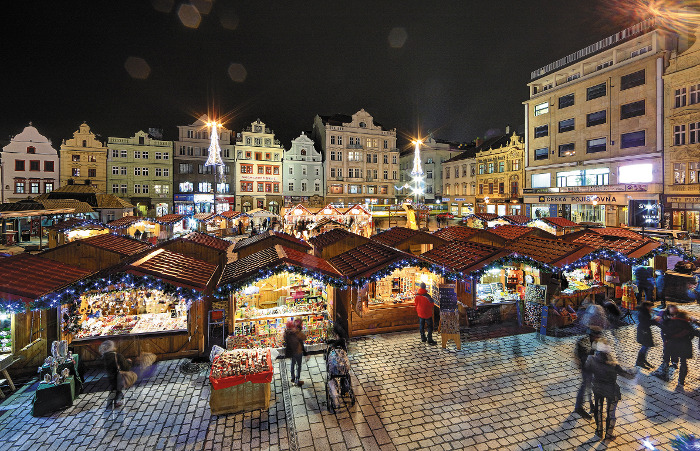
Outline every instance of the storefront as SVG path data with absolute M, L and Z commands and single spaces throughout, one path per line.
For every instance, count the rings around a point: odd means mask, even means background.
M 466 198 L 456 198 L 442 197 L 441 203 L 448 206 L 448 211 L 456 217 L 458 216 L 465 217 L 470 215 L 474 213 L 474 206 L 473 197 L 471 200 Z
M 76 240 L 80 240 L 102 234 L 109 233 L 109 229 L 106 225 L 94 220 L 90 220 L 73 218 L 65 221 L 57 222 L 52 225 L 47 227 L 49 248 L 53 248 Z
M 481 199 L 477 199 L 476 213 L 484 213 L 495 214 L 499 216 L 514 215 L 518 215 L 522 214 L 522 206 L 520 201 L 507 198 L 488 197 Z
M 174 194 L 174 214 L 188 215 L 187 216 L 195 214 L 194 203 L 194 194 Z
M 220 300 L 225 301 L 229 320 L 229 330 L 233 331 L 226 341 L 227 349 L 266 347 L 283 348 L 283 336 L 287 322 L 293 319 L 301 319 L 308 349 L 312 350 L 325 344 L 335 309 L 335 286 L 343 286 L 344 282 L 338 272 L 323 259 L 285 246 L 275 245 L 230 263 L 225 268 L 216 295 Z
M 665 195 L 663 226 L 661 227 L 676 230 L 684 230 L 693 233 L 700 233 L 700 196 Z

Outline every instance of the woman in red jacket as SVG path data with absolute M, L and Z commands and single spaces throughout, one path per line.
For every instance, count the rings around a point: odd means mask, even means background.
M 432 339 L 433 327 L 433 311 L 434 303 L 427 291 L 425 283 L 421 283 L 415 298 L 415 306 L 419 318 L 421 341 L 423 342 L 427 342 L 431 345 L 435 345 L 438 343 Z M 427 324 L 427 331 L 428 335 L 426 341 L 425 328 Z

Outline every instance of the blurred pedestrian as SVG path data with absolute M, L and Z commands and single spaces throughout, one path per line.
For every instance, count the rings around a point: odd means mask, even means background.
M 668 336 L 667 331 L 669 330 L 670 322 L 678 313 L 678 309 L 676 305 L 671 304 L 666 307 L 657 320 L 661 329 L 662 347 L 662 361 L 658 369 L 651 374 L 665 381 L 669 381 L 669 363 L 674 370 L 677 366 L 678 360 L 671 357 L 668 340 Z
M 656 270 L 655 273 L 656 277 L 655 281 L 656 289 L 656 302 L 661 302 L 661 308 L 666 308 L 666 304 L 664 291 L 665 285 L 665 276 L 664 272 L 660 270 Z
M 641 345 L 635 365 L 645 369 L 649 369 L 653 367 L 647 360 L 648 349 L 654 346 L 653 336 L 651 331 L 651 327 L 653 323 L 653 319 L 651 313 L 653 303 L 649 301 L 644 301 L 637 309 L 639 313 L 636 335 L 637 342 Z
M 677 311 L 676 315 L 671 317 L 666 326 L 665 334 L 666 334 L 668 353 L 672 361 L 675 357 L 680 361 L 680 365 L 678 377 L 678 388 L 683 389 L 686 376 L 688 371 L 687 360 L 693 357 L 692 344 L 693 338 L 700 335 L 700 333 L 692 326 L 688 314 L 684 311 Z
M 415 305 L 418 317 L 419 317 L 419 328 L 422 343 L 427 341 L 430 345 L 435 345 L 438 343 L 432 339 L 433 327 L 433 308 L 435 304 L 426 289 L 426 284 L 421 282 L 420 287 L 415 297 Z M 425 331 L 427 327 L 427 340 Z
M 110 340 L 106 340 L 100 345 L 99 350 L 102 356 L 103 363 L 108 376 L 110 391 L 115 393 L 111 400 L 116 408 L 123 405 L 122 399 L 124 398 L 122 391 L 128 388 L 135 383 L 137 376 L 133 371 L 130 371 L 132 363 L 131 359 L 127 359 L 121 354 L 117 352 L 115 343 Z M 128 372 L 120 379 L 120 372 Z
M 594 406 L 591 394 L 591 384 L 592 374 L 586 367 L 586 360 L 595 353 L 594 346 L 596 341 L 601 338 L 602 330 L 599 326 L 591 326 L 588 330 L 586 335 L 580 338 L 576 343 L 575 352 L 581 372 L 582 381 L 577 394 L 575 408 L 574 412 L 578 414 L 583 418 L 587 420 L 591 420 L 591 416 L 583 407 L 584 401 L 587 400 L 590 408 L 589 410 L 592 414 L 594 411 Z
M 592 388 L 594 396 L 594 415 L 596 426 L 596 435 L 602 439 L 605 426 L 605 439 L 614 440 L 614 428 L 616 420 L 616 408 L 621 396 L 620 388 L 617 382 L 617 376 L 621 375 L 626 378 L 634 378 L 634 372 L 623 369 L 610 353 L 610 345 L 603 339 L 599 339 L 595 345 L 596 353 L 586 361 L 586 367 L 592 374 Z
M 306 338 L 305 334 L 302 331 L 302 325 L 301 320 L 289 320 L 286 326 L 286 330 L 284 335 L 285 343 L 285 356 L 291 358 L 291 383 L 300 387 L 305 383 L 300 378 L 302 359 L 304 352 L 304 342 Z

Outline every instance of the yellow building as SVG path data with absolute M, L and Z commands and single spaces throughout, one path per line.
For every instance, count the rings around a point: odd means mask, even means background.
M 95 134 L 90 131 L 90 127 L 84 122 L 74 134 L 72 139 L 64 140 L 60 148 L 60 185 L 65 187 L 71 179 L 73 184 L 89 184 L 95 186 L 100 193 L 106 193 L 106 175 L 107 147 L 96 138 Z
M 524 198 L 528 217 L 560 216 L 578 222 L 594 222 L 611 226 L 623 225 L 655 227 L 659 222 L 644 222 L 656 213 L 657 219 L 663 186 L 662 160 L 663 148 L 663 73 L 672 50 L 677 47 L 678 36 L 664 28 L 652 18 L 628 28 L 532 72 L 529 87 L 530 99 L 524 102 L 526 115 L 526 182 Z M 649 214 L 637 214 L 642 206 Z
M 476 191 L 475 197 L 476 203 L 476 213 L 494 213 L 500 216 L 509 215 L 522 215 L 522 183 L 524 175 L 524 140 L 514 132 L 512 135 L 502 135 L 486 141 L 479 148 L 476 154 L 476 173 L 475 177 Z
M 673 52 L 664 78 L 665 132 L 665 152 L 664 157 L 665 185 L 664 190 L 665 194 L 663 227 L 690 231 L 696 233 L 700 232 L 700 27 L 688 49 L 679 53 Z

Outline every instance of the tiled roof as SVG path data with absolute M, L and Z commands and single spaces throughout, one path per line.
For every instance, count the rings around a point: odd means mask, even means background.
M 8 299 L 15 299 L 21 296 L 25 300 L 32 300 L 53 292 L 73 283 L 91 274 L 90 271 L 58 262 L 32 254 L 19 254 L 19 255 L 0 259 L 0 297 Z
M 507 215 L 502 218 L 512 224 L 518 225 L 522 225 L 526 224 L 531 221 L 531 219 L 524 215 Z
M 106 225 L 98 222 L 92 219 L 72 218 L 64 221 L 57 222 L 50 226 L 46 227 L 46 229 L 61 231 L 70 230 L 77 228 L 102 229 L 107 227 Z
M 395 246 L 403 242 L 416 235 L 420 234 L 419 231 L 404 227 L 393 227 L 391 228 L 372 236 L 371 239 L 378 241 L 389 246 Z
M 136 216 L 125 216 L 114 220 L 107 223 L 107 227 L 111 229 L 128 228 L 132 224 L 142 219 L 144 219 Z
M 432 234 L 448 241 L 458 241 L 467 240 L 471 237 L 483 231 L 482 229 L 478 229 L 470 227 L 460 226 L 450 226 L 437 230 Z
M 589 229 L 592 231 L 600 235 L 604 236 L 619 237 L 623 237 L 635 240 L 643 240 L 646 238 L 641 235 L 633 231 L 624 228 L 608 227 L 602 227 L 600 228 L 595 228 Z
M 215 216 L 214 213 L 198 213 L 192 216 L 196 220 L 201 221 L 205 221 Z
M 149 275 L 165 281 L 177 286 L 202 290 L 206 289 L 212 277 L 216 271 L 217 265 L 213 264 L 177 253 L 160 248 L 155 250 L 139 260 L 126 267 L 127 272 L 138 275 Z
M 97 193 L 97 188 L 95 185 L 77 184 L 66 184 L 55 189 L 53 192 L 72 193 L 88 193 L 92 194 Z
M 221 251 L 225 251 L 233 244 L 229 241 L 225 240 L 206 234 L 197 232 L 192 232 L 187 235 L 178 239 L 192 242 L 211 248 Z
M 553 226 L 558 228 L 575 227 L 582 227 L 576 223 L 565 218 L 557 217 L 544 217 L 546 218 L 541 218 L 541 220 Z
M 27 200 L 25 201 L 12 202 L 4 203 L 0 204 L 0 212 L 5 211 L 15 212 L 20 211 L 33 211 L 44 210 L 45 208 L 41 203 L 35 200 Z
M 477 152 L 487 150 L 493 148 L 497 148 L 502 147 L 510 143 L 510 139 L 511 135 L 507 134 L 503 134 L 488 139 L 483 141 L 480 145 L 470 149 L 461 154 L 454 157 L 444 162 L 447 163 L 475 157 Z
M 97 204 L 96 208 L 101 209 L 124 209 L 133 208 L 134 206 L 130 203 L 112 194 L 97 193 L 96 195 Z
M 119 235 L 108 233 L 104 234 L 98 235 L 79 241 L 80 243 L 100 248 L 123 255 L 129 256 L 134 255 L 147 250 L 153 246 L 150 243 Z
M 158 217 L 156 217 L 155 220 L 156 221 L 163 224 L 168 224 L 177 222 L 183 219 L 186 216 L 179 214 L 169 214 Z
M 355 234 L 343 228 L 335 228 L 318 235 L 309 239 L 310 242 L 314 247 L 322 249 L 339 241 L 345 238 L 350 237 L 360 238 L 366 241 L 370 241 L 366 238 Z
M 263 240 L 273 238 L 271 237 L 276 237 L 289 242 L 308 249 L 311 249 L 311 246 L 307 243 L 288 234 L 282 232 L 278 232 L 270 230 L 257 235 L 237 241 L 235 245 L 234 250 L 238 250 L 256 243 Z
M 329 261 L 339 272 L 345 276 L 352 278 L 370 273 L 375 272 L 392 263 L 405 259 L 411 259 L 413 256 L 379 243 L 371 241 L 333 257 Z
M 594 249 L 580 244 L 570 243 L 560 240 L 530 236 L 524 236 L 507 245 L 507 249 L 518 254 L 526 256 L 540 262 L 560 267 L 574 262 L 594 251 Z
M 455 241 L 434 248 L 427 252 L 421 254 L 421 257 L 437 264 L 456 271 L 475 270 L 480 268 L 473 267 L 481 263 L 487 264 L 491 261 L 506 255 L 510 252 L 496 247 L 483 244 L 464 241 Z
M 512 240 L 531 233 L 535 230 L 534 228 L 510 224 L 506 224 L 487 229 L 487 231 L 502 237 L 508 240 Z
M 484 221 L 491 221 L 496 219 L 500 217 L 496 214 L 492 213 L 475 213 L 471 215 L 478 219 L 480 219 Z
M 660 246 L 661 243 L 640 236 L 640 239 L 633 239 L 622 236 L 610 235 L 601 236 L 590 229 L 579 235 L 570 242 L 588 246 L 596 249 L 606 249 L 621 253 L 632 258 L 637 258 Z
M 340 278 L 340 273 L 325 260 L 281 245 L 277 245 L 273 247 L 267 248 L 238 260 L 228 263 L 224 269 L 221 279 L 220 284 L 224 284 L 241 282 L 256 275 L 262 271 L 273 269 L 281 265 L 289 266 L 321 273 L 331 277 Z
M 88 213 L 93 213 L 94 211 L 92 207 L 88 203 L 73 199 L 44 199 L 39 202 L 47 209 L 56 209 L 73 208 L 75 214 Z
M 242 214 L 241 212 L 230 210 L 219 213 L 218 216 L 220 216 L 228 219 L 232 219 Z

